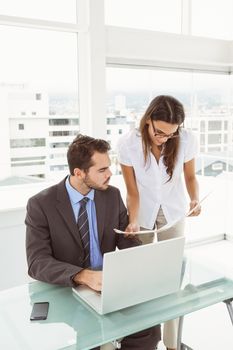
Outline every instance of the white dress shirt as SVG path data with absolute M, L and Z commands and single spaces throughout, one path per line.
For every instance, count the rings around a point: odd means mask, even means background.
M 168 223 L 178 219 L 184 215 L 187 209 L 187 205 L 184 188 L 183 169 L 185 163 L 195 158 L 197 154 L 197 140 L 191 131 L 184 129 L 180 129 L 180 143 L 177 160 L 171 180 L 169 182 L 169 176 L 166 172 L 166 168 L 163 162 L 163 156 L 161 156 L 158 163 L 152 153 L 149 154 L 146 164 L 144 159 L 141 136 L 138 130 L 133 130 L 121 137 L 118 143 L 118 159 L 121 164 L 133 167 L 135 174 L 140 199 L 139 208 L 139 225 L 145 228 L 152 229 L 154 225 L 160 206 L 161 206 L 165 217 Z

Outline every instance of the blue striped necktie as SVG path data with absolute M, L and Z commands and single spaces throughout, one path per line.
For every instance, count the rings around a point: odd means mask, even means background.
M 86 268 L 90 266 L 90 246 L 89 227 L 88 218 L 87 214 L 86 205 L 89 199 L 90 198 L 85 197 L 78 203 L 80 203 L 80 207 L 78 217 L 77 224 L 81 239 L 84 251 L 84 258 L 83 267 Z

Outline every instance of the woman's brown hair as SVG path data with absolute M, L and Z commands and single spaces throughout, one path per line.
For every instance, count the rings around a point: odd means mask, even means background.
M 183 105 L 178 100 L 171 96 L 161 95 L 156 97 L 152 100 L 140 122 L 140 131 L 142 138 L 142 142 L 145 164 L 147 160 L 150 152 L 151 142 L 148 130 L 149 125 L 147 120 L 156 121 L 163 121 L 172 124 L 177 124 L 178 128 L 176 132 L 179 136 L 179 129 L 180 125 L 184 122 L 185 116 Z M 163 161 L 167 169 L 166 171 L 169 176 L 170 177 L 168 181 L 172 178 L 178 152 L 180 140 L 179 137 L 168 139 L 164 144 L 162 151 Z

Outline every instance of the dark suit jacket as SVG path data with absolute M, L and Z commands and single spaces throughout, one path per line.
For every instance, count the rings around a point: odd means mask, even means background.
M 27 214 L 25 222 L 27 227 L 26 234 L 26 249 L 28 265 L 28 272 L 30 276 L 38 280 L 46 282 L 69 286 L 73 286 L 72 276 L 81 271 L 84 257 L 84 253 L 80 237 L 67 191 L 65 185 L 65 179 L 56 185 L 46 189 L 29 199 L 27 207 Z M 114 232 L 113 228 L 125 229 L 128 223 L 128 218 L 126 209 L 124 205 L 118 189 L 114 187 L 110 186 L 106 191 L 95 190 L 95 194 L 94 199 L 96 208 L 98 232 L 100 247 L 102 254 L 113 251 L 117 248 L 121 249 L 133 246 L 139 245 L 140 241 L 135 238 L 127 238 Z

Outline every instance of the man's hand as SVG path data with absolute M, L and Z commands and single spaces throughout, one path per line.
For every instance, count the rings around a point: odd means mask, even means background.
M 84 269 L 77 274 L 75 276 L 73 279 L 75 283 L 85 285 L 96 291 L 101 291 L 102 287 L 102 271 L 95 271 L 87 269 Z

